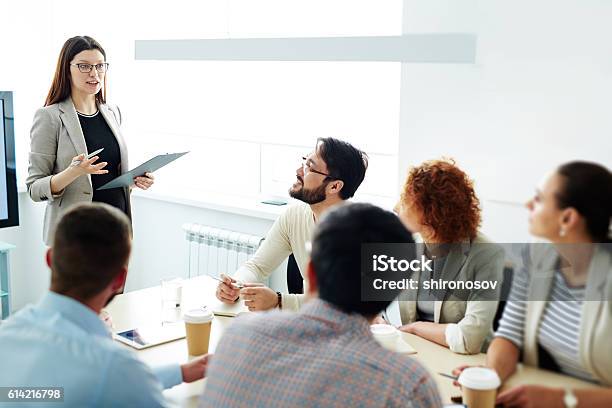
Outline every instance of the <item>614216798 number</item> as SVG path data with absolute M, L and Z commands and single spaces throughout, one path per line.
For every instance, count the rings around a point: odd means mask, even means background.
M 59 402 L 64 400 L 64 392 L 63 387 L 0 387 L 0 402 L 32 401 L 55 401 Z

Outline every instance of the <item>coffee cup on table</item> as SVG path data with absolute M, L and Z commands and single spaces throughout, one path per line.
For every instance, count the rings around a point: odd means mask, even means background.
M 498 375 L 493 369 L 482 367 L 469 367 L 462 371 L 457 381 L 462 386 L 462 394 L 463 403 L 469 408 L 494 408 L 497 390 L 502 383 Z
M 188 354 L 192 356 L 198 356 L 208 353 L 211 328 L 213 317 L 213 312 L 205 306 L 197 309 L 192 309 L 184 313 L 183 319 L 185 322 L 186 335 L 188 350 Z
M 374 324 L 369 326 L 374 338 L 384 347 L 388 349 L 395 350 L 399 336 L 399 332 L 396 328 L 391 325 L 385 324 Z

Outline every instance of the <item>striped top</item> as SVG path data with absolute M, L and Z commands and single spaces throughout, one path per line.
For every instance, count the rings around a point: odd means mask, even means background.
M 557 270 L 554 277 L 554 281 L 551 291 L 550 298 L 545 307 L 539 328 L 537 337 L 539 345 L 550 354 L 553 359 L 558 365 L 562 373 L 589 381 L 597 381 L 583 365 L 579 355 L 579 342 L 582 307 L 585 295 L 585 287 L 568 287 L 566 282 L 561 272 Z M 529 277 L 527 271 L 523 270 L 515 274 L 510 293 L 500 324 L 495 336 L 506 338 L 515 344 L 521 350 L 523 346 L 525 317 L 527 305 Z

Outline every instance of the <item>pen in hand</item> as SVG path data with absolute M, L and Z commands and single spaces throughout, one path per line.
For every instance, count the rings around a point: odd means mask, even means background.
M 240 289 L 244 288 L 244 284 L 241 282 L 233 282 L 232 284 L 236 289 Z M 210 277 L 220 282 L 225 283 L 226 283 L 223 279 L 213 276 Z
M 74 167 L 79 165 L 82 161 L 91 159 L 91 158 L 95 156 L 104 150 L 104 148 L 101 148 L 89 154 L 82 160 L 75 160 L 71 162 L 70 167 Z

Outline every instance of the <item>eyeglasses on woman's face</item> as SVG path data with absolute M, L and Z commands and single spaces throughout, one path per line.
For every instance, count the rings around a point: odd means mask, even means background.
M 109 64 L 105 62 L 103 63 L 94 64 L 82 63 L 73 63 L 69 64 L 72 66 L 76 66 L 81 73 L 89 73 L 93 70 L 94 66 L 96 70 L 99 73 L 105 73 L 108 69 Z

